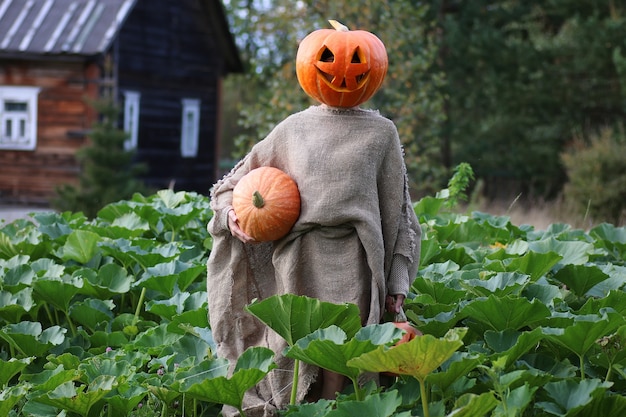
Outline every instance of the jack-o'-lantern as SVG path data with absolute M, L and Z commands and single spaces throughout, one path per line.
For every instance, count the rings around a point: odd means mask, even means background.
M 299 83 L 305 92 L 313 98 L 322 103 L 335 107 L 347 108 L 357 106 L 372 97 L 382 84 L 388 68 L 388 60 L 385 46 L 377 36 L 367 31 L 361 30 L 350 31 L 347 27 L 338 22 L 331 20 L 334 29 L 319 29 L 306 36 L 300 43 L 296 58 L 296 72 Z

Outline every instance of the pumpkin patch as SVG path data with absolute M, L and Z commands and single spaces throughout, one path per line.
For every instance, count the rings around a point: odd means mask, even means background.
M 258 241 L 271 241 L 279 239 L 286 235 L 298 219 L 300 211 L 300 195 L 297 185 L 293 179 L 284 172 L 274 167 L 260 167 L 249 172 L 238 182 L 233 191 L 233 200 L 232 204 L 239 221 L 239 225 L 243 231 Z

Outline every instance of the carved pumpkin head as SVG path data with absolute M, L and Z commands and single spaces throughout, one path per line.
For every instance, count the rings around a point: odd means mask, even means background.
M 388 68 L 388 60 L 385 47 L 381 40 L 373 34 L 364 30 L 349 31 L 347 27 L 335 21 L 329 21 L 335 29 L 319 29 L 306 36 L 301 42 L 298 49 L 296 60 L 296 72 L 300 85 L 306 93 L 316 100 L 329 106 L 347 108 L 357 106 L 372 97 L 382 84 Z

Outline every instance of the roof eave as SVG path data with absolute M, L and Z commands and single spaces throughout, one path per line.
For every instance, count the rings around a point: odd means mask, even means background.
M 225 9 L 221 0 L 204 0 L 202 3 L 205 7 L 211 23 L 216 30 L 217 41 L 226 63 L 224 70 L 225 75 L 229 73 L 242 73 L 244 69 L 237 46 L 235 42 L 228 23 Z

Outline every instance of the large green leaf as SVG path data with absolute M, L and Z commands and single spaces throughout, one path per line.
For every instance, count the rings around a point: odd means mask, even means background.
M 335 400 L 329 400 L 321 399 L 316 402 L 305 402 L 295 407 L 291 407 L 286 410 L 284 415 L 290 417 L 319 417 L 326 416 L 329 411 L 335 406 Z
M 83 286 L 81 293 L 86 295 L 103 299 L 111 298 L 118 294 L 124 294 L 128 292 L 135 277 L 128 274 L 126 270 L 116 263 L 107 263 L 98 270 L 87 268 L 79 270 L 73 273 L 74 276 L 79 276 L 83 278 Z
M 512 272 L 499 272 L 486 279 L 471 279 L 461 283 L 461 286 L 467 291 L 471 291 L 477 296 L 488 296 L 492 294 L 502 297 L 512 294 L 518 295 L 530 280 L 529 276 L 523 274 Z
M 493 417 L 521 416 L 532 401 L 535 393 L 538 387 L 531 387 L 526 382 L 524 384 L 516 388 L 507 391 L 505 396 L 502 400 L 496 407 L 493 414 Z
M 591 243 L 579 241 L 562 241 L 550 236 L 549 238 L 539 241 L 529 242 L 529 249 L 541 253 L 555 252 L 563 258 L 558 262 L 562 265 L 567 265 L 571 264 L 576 265 L 581 265 L 589 260 L 589 256 L 593 251 L 593 246 Z
M 427 196 L 422 198 L 416 203 L 413 206 L 415 212 L 422 222 L 426 223 L 430 219 L 437 216 L 440 210 L 444 205 L 446 201 L 446 198 L 442 198 Z
M 7 261 L 7 267 L 4 268 L 0 265 L 0 271 L 5 269 L 1 279 L 2 279 L 2 287 L 11 291 L 12 293 L 28 287 L 32 284 L 33 279 L 35 278 L 35 274 L 28 262 L 28 258 L 22 258 L 25 262 L 14 266 L 8 266 L 12 263 Z
M 185 308 L 185 302 L 190 295 L 188 292 L 178 292 L 170 298 L 166 300 L 151 300 L 146 305 L 146 311 L 159 315 L 167 320 L 171 320 L 174 315 L 182 314 Z
M 8 383 L 15 375 L 19 373 L 25 368 L 33 361 L 34 357 L 29 357 L 20 359 L 11 358 L 7 361 L 0 359 L 0 387 L 5 387 Z
M 421 243 L 420 266 L 421 267 L 431 264 L 431 260 L 439 254 L 441 250 L 439 242 L 433 238 L 422 239 Z
M 114 315 L 112 311 L 115 306 L 113 302 L 109 300 L 103 300 L 90 298 L 73 304 L 70 308 L 69 314 L 73 321 L 81 324 L 92 332 L 94 331 L 104 323 L 105 325 L 113 319 Z
M 436 387 L 442 392 L 446 392 L 450 386 L 463 377 L 467 375 L 481 363 L 485 360 L 485 355 L 469 354 L 462 352 L 456 352 L 443 364 L 440 372 L 430 374 L 428 377 L 428 383 Z
M 136 372 L 136 368 L 128 362 L 124 360 L 119 360 L 115 358 L 103 358 L 99 356 L 90 358 L 88 361 L 84 361 L 77 367 L 82 373 L 82 380 L 86 383 L 91 383 L 99 377 L 103 375 L 107 375 L 115 377 L 119 381 L 124 381 L 131 377 Z
M 545 282 L 530 284 L 523 289 L 522 296 L 530 300 L 536 299 L 552 309 L 555 304 L 560 303 L 564 297 L 561 288 L 555 285 L 550 284 L 544 281 Z
M 387 344 L 394 340 L 400 339 L 402 332 L 391 323 L 377 325 L 369 325 L 359 330 L 353 338 L 346 342 L 346 333 L 338 327 L 333 325 L 327 328 L 319 329 L 307 336 L 300 339 L 286 351 L 285 356 L 300 360 L 346 376 L 354 381 L 362 371 L 346 364 L 351 359 L 373 350 L 379 345 Z
M 620 314 L 608 311 L 604 311 L 599 314 L 591 314 L 576 316 L 573 322 L 570 326 L 563 328 L 543 328 L 544 333 L 548 339 L 557 343 L 566 349 L 572 351 L 580 357 L 584 356 L 596 343 L 600 338 L 613 332 L 625 323 L 624 317 Z
M 526 274 L 530 276 L 533 282 L 546 274 L 562 259 L 562 256 L 555 252 L 551 251 L 540 253 L 532 251 L 529 251 L 522 256 L 509 258 L 503 262 L 506 271 L 518 272 Z
M 570 265 L 565 266 L 554 275 L 554 278 L 567 286 L 567 288 L 580 297 L 584 296 L 596 285 L 609 278 L 600 268 L 594 265 Z
M 626 396 L 622 395 L 603 395 L 605 396 L 596 395 L 590 404 L 585 405 L 577 415 L 588 417 L 596 417 L 621 416 L 626 415 Z
M 339 305 L 304 296 L 298 296 L 290 294 L 272 296 L 262 301 L 255 301 L 246 307 L 247 310 L 286 340 L 289 346 L 293 346 L 296 341 L 308 335 L 316 330 L 336 325 L 343 330 L 348 338 L 352 338 L 361 327 L 361 322 L 358 307 L 353 304 L 347 304 Z
M 173 384 L 174 389 L 185 393 L 191 397 L 204 401 L 230 405 L 237 408 L 241 408 L 245 392 L 262 380 L 275 366 L 273 359 L 274 353 L 269 349 L 261 347 L 253 347 L 246 350 L 238 359 L 232 377 L 227 378 L 228 363 L 224 360 L 211 360 L 202 362 L 187 371 L 179 373 L 176 380 Z
M 126 416 L 133 411 L 146 395 L 148 393 L 148 389 L 138 384 L 132 384 L 124 383 L 118 385 L 106 398 L 106 403 L 113 410 L 112 415 Z
M 63 239 L 70 234 L 76 229 L 81 227 L 88 219 L 81 213 L 72 213 L 68 212 L 62 213 L 51 212 L 40 212 L 35 214 L 34 218 L 39 225 L 39 230 L 44 234 L 55 240 Z
M 73 298 L 80 293 L 83 286 L 83 279 L 79 277 L 74 277 L 66 275 L 59 278 L 45 278 L 39 279 L 34 283 L 33 287 L 37 296 L 41 299 L 54 306 L 61 311 L 65 313 L 69 312 L 70 305 Z
M 499 402 L 491 392 L 485 392 L 479 395 L 469 393 L 463 395 L 455 401 L 454 408 L 446 417 L 472 417 L 489 415 L 487 414 L 497 406 Z
M 592 379 L 577 381 L 572 379 L 563 380 L 545 384 L 544 389 L 552 401 L 543 401 L 536 404 L 537 407 L 553 415 L 562 416 L 574 416 L 586 405 L 592 402 L 593 399 L 602 396 L 604 393 L 612 384 L 607 382 L 603 382 L 597 379 Z
M 0 229 L 0 259 L 7 259 L 19 254 L 29 256 L 35 259 L 44 255 L 51 249 L 48 241 L 44 235 L 35 227 L 31 221 L 24 219 L 19 219 Z
M 168 356 L 168 360 L 171 362 L 180 363 L 186 360 L 194 361 L 192 363 L 198 363 L 208 358 L 212 358 L 212 349 L 214 349 L 214 342 L 212 340 L 205 340 L 207 335 L 201 335 L 199 332 L 211 334 L 209 329 L 197 329 L 193 332 L 189 332 L 184 334 L 175 342 L 170 345 L 165 347 L 161 353 L 161 356 Z M 205 336 L 204 338 L 200 336 Z
M 401 404 L 401 399 L 398 395 L 397 391 L 393 390 L 385 392 L 369 395 L 364 400 L 358 401 L 343 401 L 338 403 L 335 409 L 325 414 L 328 417 L 352 417 L 356 416 L 363 417 L 385 417 L 394 415 L 395 411 Z
M 35 304 L 32 294 L 32 288 L 24 288 L 24 289 L 15 293 L 4 291 L 0 291 L 0 318 L 10 323 L 15 323 L 20 321 L 23 315 L 31 311 Z
M 409 342 L 389 348 L 383 345 L 378 347 L 374 350 L 348 361 L 347 365 L 364 371 L 375 372 L 390 372 L 400 375 L 406 375 L 414 377 L 423 382 L 428 375 L 442 365 L 457 350 L 463 345 L 462 339 L 467 332 L 467 328 L 453 328 L 442 338 L 436 338 L 430 335 L 425 335 L 415 338 Z
M 61 258 L 65 261 L 73 260 L 84 265 L 91 260 L 96 254 L 98 247 L 98 242 L 102 239 L 99 235 L 93 232 L 85 230 L 75 230 L 68 236 L 65 244 L 61 252 Z
M 138 281 L 134 282 L 134 286 L 143 288 L 143 287 L 157 291 L 169 297 L 173 295 L 175 287 L 182 292 L 199 276 L 206 272 L 206 266 L 202 264 L 193 264 L 176 259 L 168 262 L 158 264 L 147 268 L 145 272 Z
M 88 386 L 84 385 L 76 386 L 71 382 L 67 382 L 60 385 L 50 392 L 32 399 L 34 401 L 49 405 L 78 414 L 84 417 L 88 416 L 92 407 L 98 403 L 101 399 L 115 388 L 116 384 L 115 377 L 108 375 L 102 375 L 93 380 Z
M 607 223 L 603 223 L 593 228 L 589 233 L 592 236 L 596 238 L 596 246 L 603 247 L 617 260 L 623 262 L 626 257 L 626 228 L 622 227 L 618 228 L 615 226 Z
M 152 266 L 175 259 L 180 253 L 180 248 L 178 242 L 173 242 L 165 244 L 157 245 L 154 239 L 135 238 L 132 241 L 122 238 L 103 241 L 100 245 L 104 255 L 109 255 L 128 267 L 137 264 L 143 269 Z
M 619 290 L 611 290 L 603 298 L 589 298 L 577 313 L 582 315 L 589 314 L 595 314 L 604 309 L 610 308 L 624 316 L 626 316 L 626 292 Z
M 9 387 L 7 387 L 0 392 L 0 415 L 5 416 L 9 416 L 14 407 L 21 399 L 25 397 L 28 392 L 28 386 L 25 384 L 21 385 L 16 385 Z
M 133 344 L 137 347 L 145 349 L 153 354 L 158 355 L 165 347 L 174 343 L 180 339 L 183 335 L 172 333 L 167 331 L 167 323 L 163 323 L 157 327 L 150 328 L 137 336 Z
M 150 230 L 150 226 L 147 220 L 142 218 L 134 212 L 131 212 L 115 217 L 112 223 L 111 227 L 116 227 L 128 230 L 133 232 L 132 237 L 139 236 L 144 232 Z
M 431 296 L 433 302 L 444 304 L 454 304 L 466 297 L 467 291 L 455 288 L 449 285 L 449 283 L 444 281 L 437 281 L 418 276 L 412 284 L 414 290 L 421 295 L 427 294 Z
M 607 279 L 597 284 L 586 293 L 586 296 L 601 299 L 606 296 L 612 291 L 619 290 L 626 287 L 626 266 L 622 266 L 613 264 L 605 264 L 600 266 L 603 273 L 608 275 Z
M 55 346 L 59 345 L 65 341 L 65 337 L 66 329 L 57 326 L 53 326 L 43 330 L 40 322 L 32 322 L 24 321 L 19 323 L 7 325 L 0 330 L 0 338 L 6 340 L 7 342 L 26 356 L 42 357 L 47 352 Z
M 511 329 L 504 330 L 500 332 L 488 331 L 484 332 L 484 339 L 487 344 L 495 353 L 494 357 L 503 358 L 505 362 L 504 367 L 506 368 L 511 365 L 522 356 L 537 346 L 538 342 L 545 336 L 541 328 L 536 328 L 531 331 L 525 332 L 521 332 Z
M 517 330 L 526 326 L 531 326 L 545 318 L 550 316 L 550 309 L 538 300 L 529 301 L 525 298 L 510 296 L 500 298 L 492 295 L 485 299 L 477 299 L 463 307 L 463 312 L 468 316 L 484 324 L 489 328 L 496 331 L 502 331 L 508 329 L 512 329 Z

